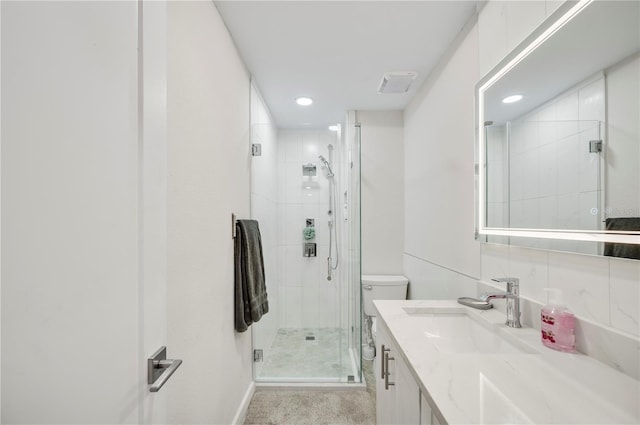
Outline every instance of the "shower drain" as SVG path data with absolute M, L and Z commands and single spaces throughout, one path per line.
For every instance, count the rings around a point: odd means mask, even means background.
M 304 338 L 308 341 L 313 341 L 315 340 L 315 336 L 307 336 Z

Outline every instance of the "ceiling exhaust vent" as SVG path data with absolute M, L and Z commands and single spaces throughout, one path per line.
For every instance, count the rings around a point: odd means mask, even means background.
M 384 74 L 377 92 L 380 94 L 397 94 L 406 93 L 417 76 L 417 72 L 390 72 Z

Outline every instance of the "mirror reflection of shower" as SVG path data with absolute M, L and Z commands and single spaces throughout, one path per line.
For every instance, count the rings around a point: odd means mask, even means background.
M 326 170 L 326 175 L 328 179 L 329 187 L 329 204 L 327 213 L 328 218 L 329 241 L 327 263 L 327 280 L 330 281 L 332 280 L 333 271 L 337 269 L 339 262 L 339 257 L 337 231 L 337 225 L 334 220 L 335 203 L 337 196 L 337 188 L 334 179 L 335 175 L 331 166 L 333 151 L 333 144 L 327 145 L 328 151 L 328 161 L 323 155 L 318 156 Z M 334 265 L 333 252 L 335 247 L 335 263 Z

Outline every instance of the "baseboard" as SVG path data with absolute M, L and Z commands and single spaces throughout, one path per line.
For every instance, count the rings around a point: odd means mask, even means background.
M 252 380 L 249 386 L 235 415 L 231 424 L 234 425 L 243 425 L 246 418 L 248 408 L 256 388 L 255 382 Z

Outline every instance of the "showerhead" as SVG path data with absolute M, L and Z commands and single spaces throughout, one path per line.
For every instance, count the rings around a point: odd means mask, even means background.
M 327 175 L 329 178 L 334 177 L 334 174 L 332 170 L 329 162 L 321 155 L 320 154 L 319 158 L 327 169 Z

